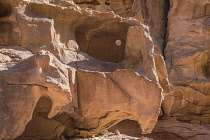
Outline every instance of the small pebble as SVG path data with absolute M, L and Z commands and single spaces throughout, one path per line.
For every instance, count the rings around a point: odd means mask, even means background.
M 120 131 L 119 130 L 115 130 L 115 134 L 118 135 L 120 135 Z

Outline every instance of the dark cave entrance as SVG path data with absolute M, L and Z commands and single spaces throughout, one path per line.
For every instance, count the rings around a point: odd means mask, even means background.
M 78 45 L 79 45 L 80 51 L 86 53 L 94 58 L 98 59 L 98 60 L 107 62 L 118 63 L 124 60 L 125 58 L 125 50 L 127 35 L 128 25 L 125 23 L 119 23 L 113 22 L 115 23 L 109 23 L 109 25 L 105 25 L 104 29 L 99 29 L 95 28 L 100 25 L 97 24 L 107 24 L 105 23 L 96 23 L 95 25 L 92 23 L 87 23 L 78 27 L 75 34 Z
M 119 36 L 120 35 L 110 33 L 108 32 L 99 32 L 92 36 L 92 37 L 90 40 L 87 50 L 87 54 L 88 54 L 93 57 L 99 60 L 105 61 L 108 62 L 113 62 L 115 63 L 120 62 L 124 60 L 124 56 L 125 46 L 126 41 Z
M 11 8 L 10 5 L 9 5 L 5 3 L 2 3 L 0 0 L 0 18 L 6 17 L 10 16 L 11 12 Z

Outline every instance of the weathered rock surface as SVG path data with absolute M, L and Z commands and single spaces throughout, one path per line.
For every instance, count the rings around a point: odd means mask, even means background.
M 28 1 L 24 0 L 10 1 L 5 1 L 1 0 L 1 40 L 0 44 L 1 62 L 1 94 L 0 98 L 1 104 L 1 112 L 0 117 L 1 121 L 0 134 L 0 139 L 14 139 L 23 133 L 20 139 L 37 137 L 38 138 L 52 139 L 65 136 L 68 137 L 73 135 L 86 136 L 91 136 L 102 133 L 112 126 L 125 119 L 136 120 L 139 124 L 143 133 L 150 133 L 154 127 L 158 118 L 163 97 L 162 93 L 167 93 L 171 91 L 171 87 L 168 81 L 163 57 L 159 54 L 154 54 L 154 45 L 147 26 L 143 25 L 139 20 L 123 15 L 132 5 L 131 1 L 121 2 L 113 1 L 110 5 L 111 9 L 102 12 L 103 3 L 98 7 L 94 6 L 90 9 L 80 4 L 92 1 L 55 1 Z M 48 98 L 52 103 L 42 99 L 43 97 Z
M 73 136 L 94 137 L 101 134 L 108 135 L 107 130 L 124 120 L 131 120 L 136 121 L 143 134 L 150 133 L 154 130 L 150 138 L 159 139 L 159 135 L 165 137 L 177 139 L 209 139 L 209 127 L 210 119 L 209 113 L 210 99 L 210 0 L 199 1 L 191 0 L 14 0 L 0 0 L 0 139 L 4 140 L 16 138 L 20 140 L 35 139 L 68 139 Z M 119 136 L 112 139 L 126 138 L 119 132 Z
M 210 49 L 210 17 L 210 1 L 197 1 L 189 0 L 185 1 L 181 0 L 171 0 L 171 6 L 168 18 L 168 38 L 167 45 L 165 50 L 165 54 L 168 73 L 170 82 L 176 87 L 174 93 L 166 97 L 165 102 L 164 100 L 163 108 L 166 114 L 174 115 L 177 114 L 208 114 L 209 110 L 210 81 L 209 77 L 210 67 L 209 63 Z
M 151 132 L 157 119 L 157 114 L 159 114 L 159 108 L 156 107 L 160 105 L 161 99 L 161 90 L 155 82 L 149 81 L 146 77 L 139 75 L 133 71 L 125 70 L 119 70 L 114 72 L 108 73 L 89 72 L 80 70 L 77 73 L 78 98 L 79 104 L 79 110 L 82 114 L 75 118 L 76 122 L 80 124 L 79 128 L 84 128 L 85 130 L 89 130 L 88 133 L 91 133 L 91 131 L 99 133 L 107 129 L 112 125 L 114 125 L 125 119 L 136 120 L 141 125 L 142 133 L 147 133 Z M 91 88 L 89 88 L 93 85 L 96 85 Z M 97 82 L 97 84 L 94 83 Z M 138 108 L 141 107 L 141 109 Z
M 181 122 L 173 122 L 167 121 L 164 125 L 164 131 L 176 134 L 184 138 L 191 139 L 209 139 L 209 105 L 210 84 L 209 77 L 210 67 L 209 63 L 210 49 L 210 1 L 206 0 L 202 1 L 184 0 L 170 0 L 171 5 L 168 17 L 167 38 L 167 44 L 165 50 L 165 54 L 167 69 L 169 76 L 169 81 L 174 85 L 175 89 L 173 93 L 165 97 L 162 106 L 164 113 L 165 114 Z M 197 126 L 193 126 L 192 124 L 197 124 Z
M 1 97 L 1 110 L 0 119 L 2 120 L 0 129 L 1 135 L 0 139 L 11 139 L 16 137 L 20 135 L 24 130 L 24 128 L 31 119 L 34 109 L 40 97 L 48 97 L 52 102 L 52 107 L 48 117 L 51 118 L 57 114 L 61 109 L 71 101 L 71 96 L 69 84 L 68 71 L 63 64 L 58 61 L 54 56 L 45 51 L 41 51 L 34 56 L 10 64 L 6 63 L 5 69 L 1 73 Z

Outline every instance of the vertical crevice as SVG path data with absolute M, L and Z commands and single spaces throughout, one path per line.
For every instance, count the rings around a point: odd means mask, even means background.
M 144 19 L 145 19 L 145 22 L 144 25 L 145 23 L 150 24 L 146 22 L 149 22 L 149 16 L 148 9 L 146 4 L 146 0 L 142 0 L 141 3 L 142 14 Z
M 164 51 L 166 47 L 168 40 L 168 16 L 170 8 L 170 0 L 166 0 L 165 3 L 166 1 L 165 12 L 165 28 L 164 41 L 163 52 L 162 53 L 165 60 L 165 55 Z

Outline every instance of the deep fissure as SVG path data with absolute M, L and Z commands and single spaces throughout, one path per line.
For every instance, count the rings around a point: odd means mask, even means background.
M 165 10 L 164 14 L 165 12 L 165 30 L 164 39 L 164 43 L 162 52 L 164 59 L 166 59 L 165 56 L 165 51 L 164 53 L 166 46 L 167 48 L 168 36 L 168 17 L 171 4 L 170 6 L 170 0 L 166 0 L 166 5 Z

